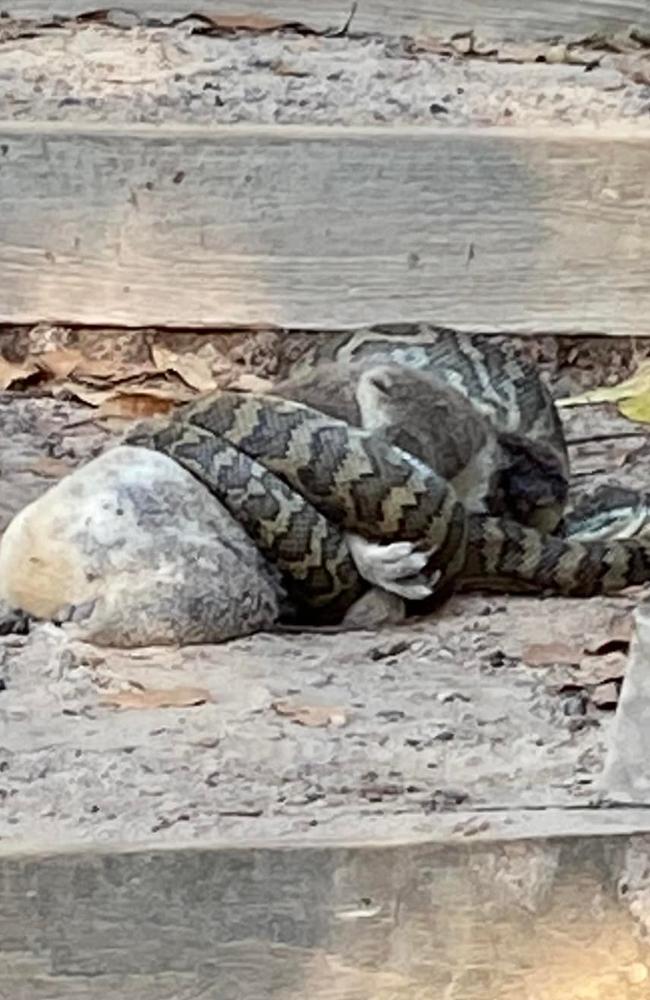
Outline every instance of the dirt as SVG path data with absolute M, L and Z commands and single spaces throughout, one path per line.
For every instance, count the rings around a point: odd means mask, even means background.
M 0 637 L 0 800 L 0 837 L 25 840 L 37 835 L 52 843 L 81 839 L 123 841 L 213 838 L 243 839 L 425 836 L 434 831 L 462 837 L 512 830 L 523 814 L 535 818 L 562 815 L 565 830 L 572 810 L 592 805 L 614 712 L 622 663 L 584 654 L 601 638 L 620 633 L 620 620 L 637 604 L 638 592 L 611 599 L 576 600 L 457 595 L 432 618 L 378 631 L 315 635 L 262 634 L 220 646 L 136 651 L 98 650 L 71 640 L 64 628 L 42 624 L 27 634 Z M 106 445 L 109 432 L 98 425 L 90 407 L 17 391 L 0 395 L 0 526 L 62 474 Z M 567 413 L 567 432 L 581 488 L 606 480 L 641 485 L 649 477 L 645 438 L 611 436 L 644 431 L 601 407 Z M 114 691 L 157 691 L 197 688 L 209 695 L 178 707 L 146 707 L 116 708 L 102 702 Z M 556 665 L 527 665 L 540 659 L 530 648 L 552 640 L 575 652 L 576 667 L 560 649 Z

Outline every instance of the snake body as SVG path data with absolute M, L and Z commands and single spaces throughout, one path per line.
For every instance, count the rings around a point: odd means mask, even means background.
M 128 435 L 125 443 L 155 448 L 169 455 L 204 483 L 247 529 L 263 552 L 271 557 L 283 572 L 293 601 L 311 608 L 345 609 L 361 593 L 362 585 L 346 546 L 345 532 L 349 530 L 378 541 L 412 541 L 433 554 L 427 569 L 441 573 L 441 580 L 452 581 L 464 564 L 468 526 L 464 508 L 450 485 L 416 457 L 389 444 L 383 435 L 365 431 L 291 400 L 266 395 L 258 396 L 224 391 L 182 408 L 175 418 L 158 428 L 139 428 Z
M 279 383 L 274 394 L 215 393 L 187 405 L 157 425 L 137 427 L 125 442 L 152 447 L 169 455 L 202 481 L 247 529 L 261 550 L 282 569 L 292 603 L 319 614 L 321 620 L 339 617 L 365 588 L 345 543 L 347 531 L 375 541 L 410 540 L 431 555 L 425 574 L 440 573 L 439 587 L 476 585 L 511 590 L 543 590 L 582 596 L 614 591 L 650 579 L 650 547 L 638 539 L 585 542 L 552 534 L 560 529 L 568 490 L 568 457 L 557 410 L 534 365 L 507 346 L 487 337 L 464 335 L 437 327 L 375 327 L 309 340 L 289 379 Z M 445 465 L 425 432 L 415 435 L 400 411 L 376 421 L 374 412 L 361 404 L 360 373 L 387 362 L 401 370 L 433 374 L 432 393 L 446 400 L 447 424 L 437 418 L 438 444 L 458 432 L 454 414 L 463 413 L 463 426 L 473 443 L 456 449 L 456 458 Z M 495 444 L 497 458 L 482 484 L 463 482 L 463 473 L 489 440 Z M 327 372 L 339 379 L 336 393 L 327 385 Z

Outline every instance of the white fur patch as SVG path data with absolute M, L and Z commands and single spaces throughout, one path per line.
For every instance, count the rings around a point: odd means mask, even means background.
M 422 600 L 432 595 L 441 574 L 437 570 L 426 581 L 422 578 L 413 579 L 425 566 L 436 549 L 424 552 L 416 550 L 412 542 L 376 543 L 355 534 L 348 534 L 346 537 L 351 555 L 362 578 L 374 585 L 409 600 Z

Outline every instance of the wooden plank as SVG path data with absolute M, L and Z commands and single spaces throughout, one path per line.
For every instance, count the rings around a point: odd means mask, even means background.
M 634 612 L 635 626 L 633 639 L 613 728 L 608 740 L 609 750 L 600 784 L 603 792 L 610 800 L 627 804 L 650 805 L 650 773 L 648 767 L 650 755 L 650 682 L 648 675 L 648 664 L 650 660 L 650 603 L 644 602 Z
M 353 20 L 353 31 L 393 34 L 415 34 L 427 32 L 442 36 L 474 27 L 481 35 L 505 38 L 581 37 L 597 32 L 625 31 L 631 25 L 650 28 L 650 10 L 645 0 L 532 0 L 526 5 L 510 0 L 465 0 L 461 3 L 450 0 L 407 0 L 397 3 L 386 0 L 363 0 Z M 207 9 L 213 14 L 251 13 L 268 15 L 273 18 L 302 21 L 317 29 L 344 26 L 351 9 L 351 0 L 320 0 L 307 5 L 301 0 L 284 0 L 271 2 L 262 0 L 215 0 L 206 7 L 196 0 L 130 0 L 125 8 L 143 16 L 174 18 L 196 10 Z M 71 16 L 96 8 L 89 0 L 5 0 L 2 8 L 16 17 L 49 17 L 54 13 Z
M 647 920 L 645 871 L 650 860 L 649 837 L 596 838 L 584 836 L 483 843 L 467 838 L 459 842 L 346 847 L 145 847 L 124 851 L 99 846 L 59 853 L 23 852 L 6 844 L 0 854 L 0 995 L 35 1000 L 103 1000 L 117 996 L 145 1000 L 199 997 L 209 1000 L 295 1000 L 308 996 L 318 1000 L 428 996 L 470 1000 L 510 1000 L 515 996 L 568 1000 L 605 995 L 627 1000 L 645 995 L 650 967 L 650 948 L 637 929 Z
M 646 334 L 650 303 L 650 145 L 645 138 L 564 131 L 301 128 L 297 127 L 203 128 L 0 123 L 0 321 L 29 323 L 39 320 L 129 326 L 205 327 L 260 324 L 331 329 L 369 322 L 433 320 L 468 329 Z

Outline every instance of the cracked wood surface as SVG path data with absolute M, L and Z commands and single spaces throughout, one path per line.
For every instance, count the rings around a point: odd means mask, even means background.
M 380 32 L 388 34 L 429 34 L 446 36 L 458 31 L 473 29 L 482 35 L 500 38 L 581 37 L 598 32 L 614 32 L 624 30 L 631 25 L 650 28 L 650 14 L 645 0 L 537 0 L 527 3 L 515 3 L 511 0 L 467 0 L 461 3 L 450 0 L 407 0 L 398 4 L 380 0 L 362 0 L 352 22 L 351 29 L 356 32 Z M 214 0 L 208 7 L 211 15 L 242 13 L 271 17 L 275 19 L 302 22 L 316 29 L 341 28 L 346 24 L 352 8 L 351 0 L 317 0 L 308 4 L 294 0 L 237 0 Z M 42 0 L 6 0 L 2 8 L 17 17 L 40 17 L 53 15 L 72 16 L 97 8 L 87 0 L 57 0 L 53 4 Z M 131 0 L 124 8 L 142 17 L 174 18 L 207 8 L 192 0 Z
M 537 134 L 505 129 L 323 129 L 298 126 L 215 128 L 82 125 L 67 123 L 0 123 L 0 164 L 2 322 L 57 321 L 128 326 L 213 327 L 221 325 L 270 325 L 333 329 L 373 321 L 433 320 L 463 329 L 642 334 L 650 305 L 647 265 L 650 235 L 650 145 L 642 138 L 543 130 Z

